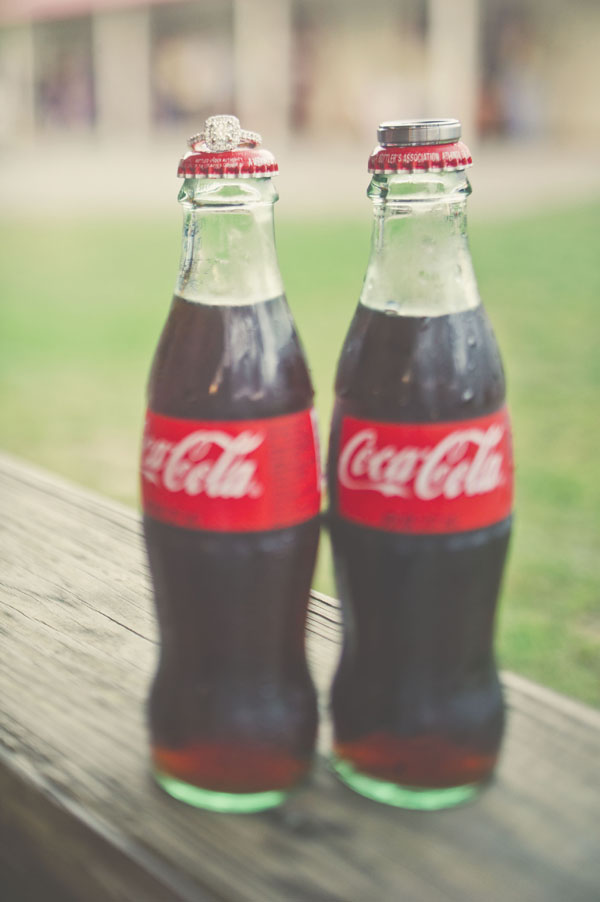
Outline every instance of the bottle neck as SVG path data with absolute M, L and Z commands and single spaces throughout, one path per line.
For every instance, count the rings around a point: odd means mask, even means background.
M 463 171 L 457 172 L 380 175 L 373 176 L 368 192 L 374 204 L 374 218 L 371 253 L 360 300 L 362 304 L 376 310 L 410 316 L 437 316 L 474 308 L 480 303 L 467 239 L 466 220 L 466 199 L 472 190 Z
M 283 286 L 276 253 L 274 235 L 273 206 L 278 197 L 270 179 L 192 179 L 185 180 L 178 198 L 184 209 L 181 261 L 176 286 L 176 294 L 190 301 L 207 304 L 230 305 L 251 304 L 277 297 L 283 293 Z

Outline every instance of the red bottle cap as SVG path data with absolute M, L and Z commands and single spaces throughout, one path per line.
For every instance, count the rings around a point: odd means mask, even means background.
M 178 178 L 267 178 L 278 172 L 278 165 L 272 153 L 259 146 L 262 140 L 261 136 L 257 133 L 241 129 L 239 121 L 235 116 L 219 115 L 207 119 L 203 131 L 189 138 L 188 143 L 191 149 L 181 160 L 178 167 Z
M 398 172 L 431 171 L 452 171 L 464 169 L 473 164 L 471 155 L 465 144 L 459 140 L 461 135 L 461 126 L 459 121 L 455 119 L 404 120 L 383 123 L 379 126 L 377 135 L 380 143 L 374 150 L 369 159 L 369 172 L 376 174 L 392 174 Z

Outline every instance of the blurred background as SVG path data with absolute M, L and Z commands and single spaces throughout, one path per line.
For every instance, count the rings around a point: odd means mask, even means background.
M 600 476 L 598 465 L 600 234 L 600 4 L 593 0 L 359 0 L 154 0 L 0 0 L 0 442 L 3 448 L 126 503 L 137 506 L 137 462 L 147 370 L 169 303 L 178 263 L 180 234 L 176 168 L 188 135 L 200 130 L 207 115 L 235 113 L 245 128 L 259 131 L 280 162 L 277 238 L 284 280 L 313 372 L 322 433 L 326 439 L 336 358 L 359 293 L 368 254 L 370 225 L 366 164 L 381 119 L 456 115 L 473 154 L 470 238 L 480 289 L 503 349 L 515 432 L 518 515 L 499 621 L 499 663 L 584 700 L 600 706 Z M 326 539 L 314 584 L 324 592 L 335 593 Z

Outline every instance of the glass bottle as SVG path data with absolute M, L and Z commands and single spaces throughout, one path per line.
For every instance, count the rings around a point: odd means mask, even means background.
M 179 198 L 184 210 L 181 262 L 172 306 L 157 348 L 150 376 L 141 468 L 144 529 L 160 629 L 160 660 L 148 702 L 154 775 L 163 788 L 181 801 L 220 811 L 254 811 L 280 804 L 310 769 L 317 725 L 316 698 L 305 657 L 304 624 L 319 535 L 320 482 L 312 387 L 302 348 L 285 298 L 274 244 L 273 205 L 278 198 L 271 181 L 278 168 L 272 155 L 258 146 L 259 136 L 241 131 L 235 117 L 214 117 L 191 143 L 192 149 L 180 163 L 179 174 L 184 180 Z
M 512 458 L 503 369 L 493 332 L 480 301 L 466 235 L 466 202 L 470 189 L 465 170 L 471 161 L 456 119 L 383 123 L 378 130 L 379 142 L 369 162 L 374 213 L 372 248 L 361 296 L 340 356 L 329 450 L 330 524 L 338 590 L 345 612 L 343 653 L 333 685 L 334 765 L 339 776 L 355 790 L 378 801 L 405 807 L 428 809 L 450 806 L 471 797 L 494 771 L 503 732 L 504 708 L 493 652 L 494 616 L 511 526 Z

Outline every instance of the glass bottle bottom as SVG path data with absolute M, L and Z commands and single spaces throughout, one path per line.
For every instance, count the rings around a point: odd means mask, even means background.
M 288 792 L 283 790 L 272 790 L 248 793 L 232 793 L 209 790 L 183 781 L 155 769 L 153 775 L 156 781 L 164 791 L 174 798 L 189 805 L 211 811 L 225 813 L 254 813 L 278 806 L 288 798 Z
M 482 789 L 482 784 L 474 783 L 444 788 L 422 788 L 407 786 L 380 780 L 356 770 L 351 764 L 333 755 L 329 761 L 339 779 L 355 792 L 379 803 L 407 809 L 430 811 L 456 806 L 472 799 Z

